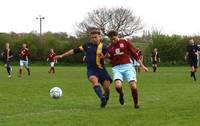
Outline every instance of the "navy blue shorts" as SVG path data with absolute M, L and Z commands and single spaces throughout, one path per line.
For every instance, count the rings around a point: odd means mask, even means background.
M 102 85 L 103 85 L 104 81 L 110 81 L 110 83 L 112 83 L 112 79 L 107 71 L 108 70 L 103 69 L 101 70 L 102 69 L 98 69 L 92 70 L 93 69 L 88 69 L 87 72 L 88 79 L 90 76 L 95 76 L 99 79 L 98 80 L 101 84 Z
M 8 66 L 12 65 L 11 64 L 11 61 L 9 60 L 5 60 L 4 63 L 5 64 Z

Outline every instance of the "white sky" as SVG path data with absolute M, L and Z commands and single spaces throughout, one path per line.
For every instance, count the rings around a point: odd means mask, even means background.
M 35 19 L 39 15 L 45 16 L 45 20 L 43 22 L 43 32 L 49 31 L 56 32 L 66 32 L 70 34 L 74 35 L 75 31 L 74 27 L 76 23 L 84 19 L 87 13 L 98 7 L 127 7 L 132 9 L 136 16 L 140 16 L 145 24 L 145 30 L 151 30 L 152 28 L 156 28 L 167 34 L 193 35 L 200 35 L 200 4 L 199 0 L 0 0 L 0 32 L 8 32 L 13 31 L 19 33 L 24 32 L 39 31 L 39 21 Z

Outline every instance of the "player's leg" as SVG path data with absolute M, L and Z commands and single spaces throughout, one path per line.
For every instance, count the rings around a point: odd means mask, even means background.
M 134 103 L 134 107 L 137 108 L 139 108 L 138 101 L 138 92 L 135 81 L 133 80 L 129 82 L 130 84 L 131 91 Z
M 30 76 L 30 69 L 28 65 L 28 61 L 24 61 L 24 65 L 28 73 L 28 76 Z
M 152 65 L 153 72 L 155 72 L 155 64 L 153 62 Z
M 122 70 L 121 72 L 120 67 L 116 66 L 117 67 L 113 67 L 112 70 L 113 74 L 113 78 L 115 86 L 115 88 L 117 92 L 119 95 L 119 101 L 122 106 L 124 103 L 124 95 L 122 87 L 123 77 L 122 72 L 121 74 Z
M 22 72 L 23 66 L 24 65 L 22 60 L 20 60 L 19 73 L 19 78 L 23 77 L 22 76 Z
M 108 70 L 100 70 L 99 72 L 98 79 L 99 77 L 99 82 L 103 85 L 104 93 L 104 97 L 105 95 L 107 102 L 109 100 L 110 92 L 110 85 L 112 82 L 112 80 L 108 72 L 106 71 Z
M 110 81 L 109 80 L 105 80 L 103 84 L 104 94 L 102 94 L 106 97 L 106 101 L 110 100 L 109 99 L 110 93 Z
M 7 61 L 6 66 L 7 71 L 8 75 L 8 77 L 11 77 L 11 62 L 9 61 Z
M 195 73 L 197 72 L 197 65 L 198 61 L 196 59 L 194 62 L 194 69 L 193 73 L 194 71 L 194 77 L 193 75 L 195 82 L 197 80 L 196 77 Z
M 50 63 L 50 68 L 48 72 L 49 73 L 51 74 L 52 70 L 53 72 L 52 65 L 53 65 L 51 61 Z
M 106 100 L 105 95 L 104 97 L 100 86 L 98 80 L 97 76 L 93 75 L 92 74 L 91 70 L 90 73 L 88 70 L 88 78 L 91 83 L 96 94 L 99 98 L 101 101 L 101 107 L 105 107 L 106 103 Z
M 197 67 L 197 63 L 195 66 L 195 61 L 191 60 L 190 59 L 189 63 L 191 67 L 191 77 L 193 77 L 193 78 L 196 82 L 195 69 Z
M 153 67 L 153 72 L 156 72 L 157 68 L 157 62 L 154 62 Z
M 155 68 L 154 72 L 156 72 L 157 68 L 157 63 L 155 64 Z
M 116 79 L 114 83 L 115 83 L 115 88 L 119 95 L 119 101 L 121 105 L 124 105 L 124 93 L 122 87 L 122 81 L 118 79 Z
M 133 99 L 134 105 L 135 108 L 139 108 L 138 101 L 138 91 L 136 85 L 136 70 L 135 72 L 133 67 L 132 69 L 130 65 L 129 68 L 127 65 L 126 71 L 124 73 L 125 78 L 127 79 L 130 85 L 132 95 Z
M 55 63 L 53 62 L 52 61 L 51 66 L 53 74 L 55 74 L 55 65 L 54 67 Z

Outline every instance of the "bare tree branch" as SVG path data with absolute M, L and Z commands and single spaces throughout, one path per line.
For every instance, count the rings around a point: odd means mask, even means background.
M 102 33 L 104 35 L 106 35 L 107 32 L 111 30 L 115 30 L 119 32 L 119 33 L 122 37 L 129 36 L 130 36 L 139 31 L 143 29 L 143 26 L 141 22 L 141 18 L 139 17 L 134 16 L 132 10 L 121 7 L 119 8 L 109 8 L 111 9 L 105 8 L 100 8 L 96 9 L 89 13 L 88 14 L 86 18 L 81 22 L 78 24 L 77 25 L 77 31 L 78 35 L 88 33 L 88 30 L 95 27 L 99 29 Z

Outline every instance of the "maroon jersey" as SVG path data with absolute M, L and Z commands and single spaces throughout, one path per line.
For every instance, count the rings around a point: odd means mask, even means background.
M 53 58 L 57 55 L 55 53 L 51 53 L 51 51 L 48 55 L 48 58 L 50 62 L 55 62 L 55 58 Z
M 127 64 L 130 63 L 130 53 L 137 62 L 139 59 L 139 58 L 131 44 L 131 43 L 124 39 L 120 39 L 117 43 L 112 43 L 108 48 L 108 53 L 110 54 L 111 62 L 113 67 L 119 65 L 123 64 Z
M 20 55 L 20 60 L 28 60 L 29 52 L 28 48 L 21 48 L 20 50 L 19 57 Z

